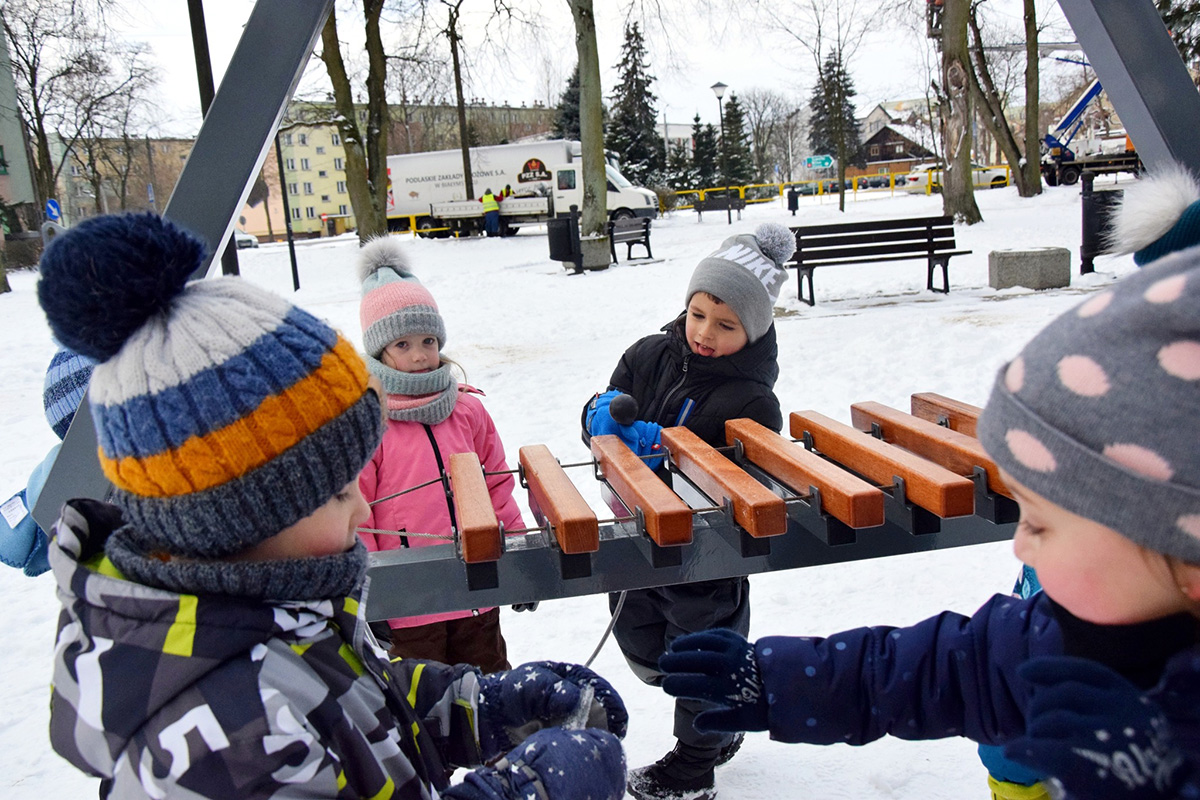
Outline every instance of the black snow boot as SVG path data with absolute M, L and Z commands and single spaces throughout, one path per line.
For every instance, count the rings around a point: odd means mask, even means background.
M 720 766 L 729 762 L 736 754 L 739 750 L 744 740 L 744 733 L 735 733 L 730 743 L 721 748 L 717 759 L 714 766 Z
M 721 749 L 702 749 L 677 742 L 676 747 L 653 765 L 632 770 L 628 774 L 627 793 L 638 800 L 714 800 L 716 796 L 714 780 L 714 767 L 721 756 Z

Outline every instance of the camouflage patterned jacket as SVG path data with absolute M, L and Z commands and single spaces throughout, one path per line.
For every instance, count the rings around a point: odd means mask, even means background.
M 362 614 L 364 595 L 330 600 L 276 604 L 231 597 L 177 594 L 124 580 L 103 553 L 103 542 L 121 519 L 113 507 L 91 501 L 70 501 L 57 525 L 51 560 L 62 605 L 55 656 L 50 737 L 55 750 L 86 774 L 111 779 L 111 798 L 395 798 L 428 800 L 446 787 L 446 765 L 477 765 L 479 755 L 473 726 L 478 700 L 478 675 L 468 667 L 401 661 L 389 664 L 368 633 Z

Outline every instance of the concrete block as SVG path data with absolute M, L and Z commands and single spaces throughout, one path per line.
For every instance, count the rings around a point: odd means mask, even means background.
M 1060 288 L 1069 286 L 1071 274 L 1070 252 L 1067 248 L 1045 247 L 1022 250 L 994 250 L 989 253 L 989 285 L 997 290 L 1018 286 L 1034 289 Z

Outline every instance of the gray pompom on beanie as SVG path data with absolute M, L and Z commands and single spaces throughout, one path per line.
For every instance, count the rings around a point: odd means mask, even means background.
M 1014 360 L 1001 369 L 978 425 L 978 438 L 996 463 L 1022 485 L 1064 509 L 1112 529 L 1145 548 L 1200 565 L 1200 337 L 1200 246 L 1169 254 L 1062 315 L 1034 337 Z
M 787 278 L 787 272 L 783 265 L 795 251 L 796 243 L 794 234 L 786 226 L 776 223 L 763 223 L 751 234 L 742 234 L 727 238 L 718 250 L 702 260 L 693 272 L 685 299 L 685 306 L 697 292 L 705 292 L 730 306 L 744 327 L 750 343 L 754 343 L 765 334 L 772 324 L 774 302 Z
M 415 334 L 432 334 L 437 338 L 440 350 L 446 343 L 445 325 L 435 301 L 429 292 L 411 272 L 402 245 L 394 238 L 382 236 L 367 241 L 360 250 L 358 267 L 363 289 L 360 311 L 364 349 L 371 358 L 378 358 L 388 344 L 404 336 Z

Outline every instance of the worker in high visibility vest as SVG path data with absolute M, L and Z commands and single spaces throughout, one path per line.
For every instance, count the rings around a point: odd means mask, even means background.
M 500 232 L 500 222 L 499 201 L 492 192 L 491 188 L 487 188 L 480 199 L 483 206 L 485 231 L 487 236 L 497 236 Z

